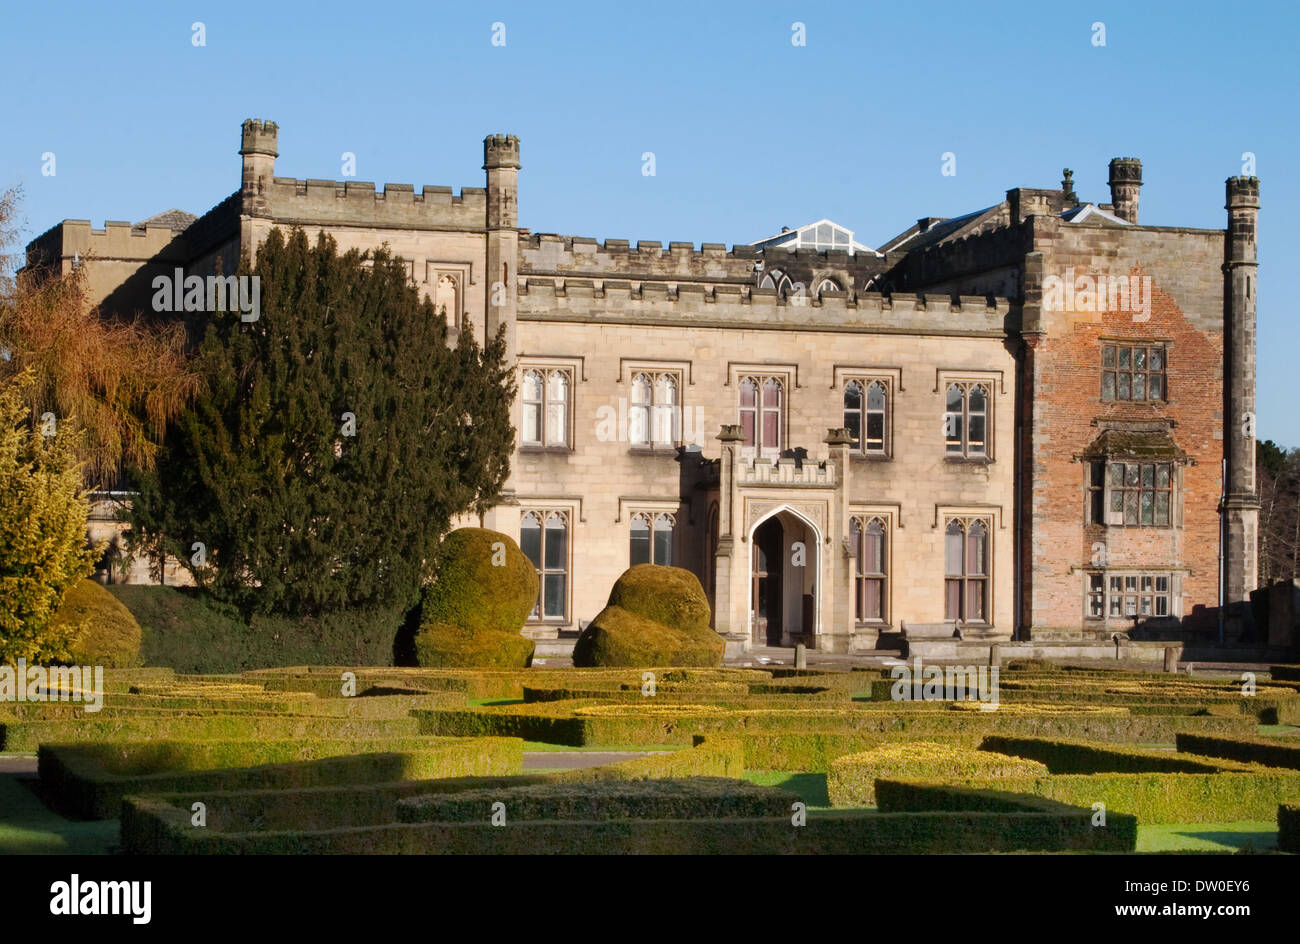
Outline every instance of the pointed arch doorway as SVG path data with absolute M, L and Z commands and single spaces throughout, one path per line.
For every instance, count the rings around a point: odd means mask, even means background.
M 797 641 L 813 646 L 817 623 L 819 546 L 818 532 L 813 525 L 786 507 L 771 514 L 756 524 L 750 535 L 750 637 L 752 645 L 762 647 L 794 646 Z

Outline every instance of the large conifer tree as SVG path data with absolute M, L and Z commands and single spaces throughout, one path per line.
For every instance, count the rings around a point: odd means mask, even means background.
M 243 323 L 238 312 L 209 315 L 200 355 L 209 392 L 178 421 L 155 472 L 142 476 L 132 518 L 137 541 L 175 554 L 210 592 L 248 612 L 317 613 L 346 608 L 412 604 L 432 567 L 441 536 L 457 513 L 483 510 L 495 501 L 506 478 L 513 437 L 510 420 L 513 386 L 501 336 L 480 349 L 468 331 L 449 349 L 445 319 L 408 281 L 405 266 L 384 251 L 342 254 L 324 233 L 313 247 L 300 229 L 284 237 L 277 229 L 260 245 L 252 273 L 261 279 L 260 317 Z

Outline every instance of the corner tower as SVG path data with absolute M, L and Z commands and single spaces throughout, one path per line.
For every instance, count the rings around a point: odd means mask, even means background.
M 1259 179 L 1252 177 L 1236 177 L 1226 180 L 1227 237 L 1225 242 L 1224 285 L 1225 314 L 1224 449 L 1227 466 L 1223 507 L 1225 539 L 1225 600 L 1232 627 L 1240 633 L 1243 620 L 1249 620 L 1249 593 L 1257 587 L 1258 573 L 1257 549 L 1259 504 L 1255 476 L 1256 372 L 1257 221 L 1260 199 Z
M 518 228 L 517 215 L 518 173 L 520 166 L 520 147 L 518 138 L 513 135 L 490 135 L 484 139 L 484 166 L 487 188 L 486 235 L 486 340 L 494 337 L 499 327 L 505 326 L 507 360 L 512 363 L 516 353 L 515 325 L 516 321 L 516 288 L 518 260 Z
M 258 216 L 265 215 L 269 209 L 269 199 L 267 194 L 274 176 L 274 166 L 278 151 L 278 127 L 275 122 L 252 119 L 243 121 L 241 132 L 242 182 L 242 211 L 243 215 Z

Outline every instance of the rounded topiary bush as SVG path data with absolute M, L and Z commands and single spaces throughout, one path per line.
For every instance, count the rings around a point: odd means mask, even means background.
M 490 630 L 517 633 L 538 601 L 539 582 L 534 566 L 507 534 L 483 528 L 460 528 L 448 534 L 441 545 L 436 579 L 425 591 L 422 622 L 428 624 L 442 623 L 469 631 Z
M 632 567 L 623 573 L 613 587 L 607 605 L 615 606 L 662 624 L 681 629 L 708 627 L 711 611 L 707 596 L 695 574 L 683 568 L 649 564 L 640 564 Z
M 577 667 L 615 667 L 720 666 L 725 646 L 723 640 L 709 626 L 709 603 L 695 574 L 681 568 L 652 565 L 636 565 L 623 574 L 612 589 L 608 604 L 586 628 L 575 644 L 572 660 Z
M 68 591 L 53 620 L 56 626 L 66 628 L 72 641 L 69 645 L 69 662 L 81 665 L 97 665 L 112 668 L 132 667 L 138 664 L 142 638 L 141 627 L 129 610 L 106 589 L 94 581 L 82 580 Z
M 537 601 L 539 582 L 533 565 L 508 535 L 484 528 L 464 528 L 451 532 L 442 542 L 436 579 L 425 591 L 419 629 L 414 638 L 415 664 L 425 667 L 529 667 L 536 644 L 518 634 Z

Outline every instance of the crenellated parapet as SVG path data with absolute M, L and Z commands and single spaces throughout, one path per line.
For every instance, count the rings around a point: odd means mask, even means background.
M 465 187 L 455 194 L 450 187 L 425 185 L 417 192 L 412 184 L 387 183 L 379 190 L 373 182 L 274 177 L 266 192 L 266 217 L 282 224 L 341 225 L 383 229 L 448 230 L 483 230 L 487 207 L 487 193 L 484 187 Z
M 683 282 L 675 286 L 648 281 L 637 284 L 622 280 L 554 279 L 527 278 L 519 288 L 518 317 L 522 320 L 566 322 L 678 325 L 693 327 L 728 327 L 912 333 L 992 337 L 1018 330 L 1019 308 L 1008 299 L 968 296 L 862 293 L 829 294 L 819 298 L 781 297 L 775 290 L 726 285 L 707 285 Z
M 690 280 L 756 286 L 764 273 L 777 272 L 791 276 L 792 281 L 803 281 L 809 291 L 814 290 L 813 279 L 832 277 L 846 290 L 859 287 L 884 270 L 884 260 L 869 254 L 850 255 L 844 251 L 792 250 L 736 245 L 729 249 L 722 243 L 671 242 L 666 246 L 660 241 L 641 240 L 632 245 L 628 240 L 608 239 L 602 242 L 586 237 L 534 233 L 520 239 L 521 274 L 634 279 Z

